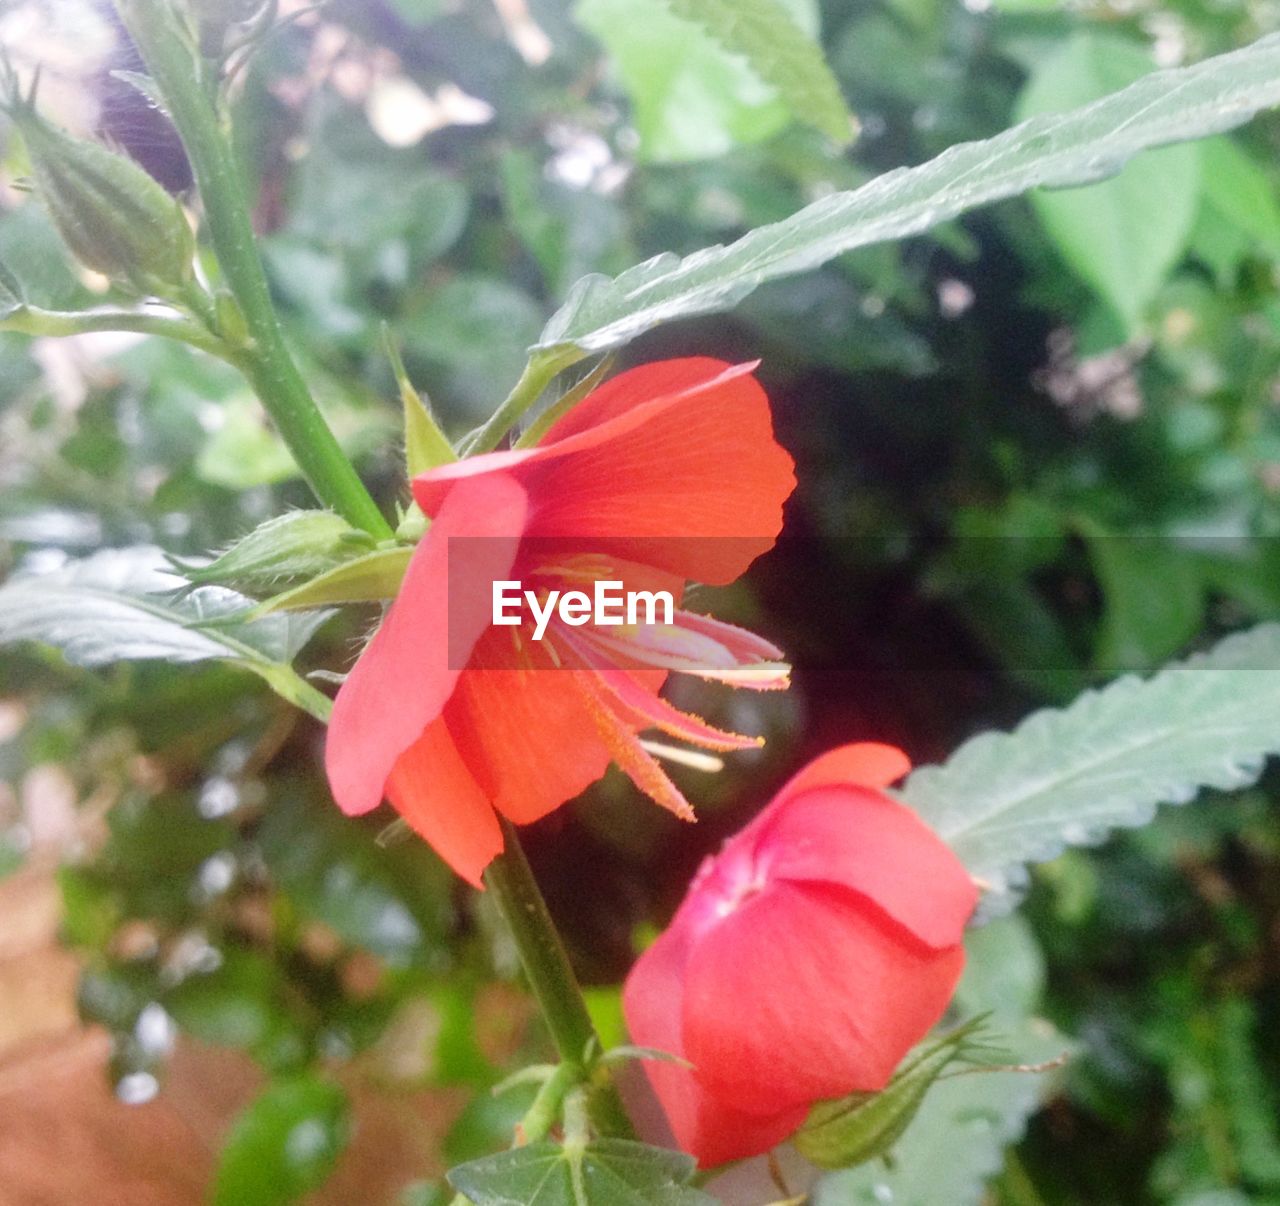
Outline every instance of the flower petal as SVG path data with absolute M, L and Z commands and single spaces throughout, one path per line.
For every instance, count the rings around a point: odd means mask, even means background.
M 875 788 L 884 787 L 907 774 L 911 768 L 910 760 L 902 751 L 891 745 L 869 742 L 860 742 L 837 747 L 815 758 L 790 779 L 775 796 L 775 803 L 809 789 L 831 785 L 851 785 Z
M 766 1152 L 793 1134 L 805 1118 L 806 1107 L 795 1107 L 770 1115 L 748 1115 L 722 1103 L 704 1089 L 691 1069 L 669 1061 L 645 1060 L 642 1067 L 658 1097 L 679 1147 L 695 1156 L 703 1168 Z M 632 1042 L 684 1058 L 681 1030 L 682 1005 L 689 944 L 684 931 L 672 928 L 643 953 L 628 976 L 623 993 L 623 1008 Z
M 453 493 L 411 558 L 399 595 L 337 694 L 326 743 L 326 767 L 335 800 L 350 816 L 369 811 L 381 801 L 389 774 L 397 759 L 441 712 L 469 652 L 491 619 L 489 606 L 458 596 L 473 593 L 470 588 L 507 575 L 514 561 L 526 514 L 526 497 L 522 488 L 507 476 L 496 474 L 470 480 Z M 475 537 L 465 546 L 465 574 L 450 575 L 450 538 Z
M 782 807 L 770 810 L 765 824 L 755 831 L 755 859 L 771 881 L 818 882 L 843 886 L 863 894 L 922 941 L 937 949 L 958 944 L 979 896 L 970 874 L 948 846 L 910 809 L 878 791 L 844 786 L 811 789 L 784 799 Z
M 529 669 L 469 669 L 462 674 L 444 715 L 468 766 L 500 812 L 519 824 L 531 823 L 577 795 L 605 773 L 611 757 L 578 686 L 573 681 L 576 671 L 553 668 L 549 662 L 536 661 Z M 476 652 L 483 653 L 488 645 L 509 639 L 493 630 L 481 639 Z M 530 658 L 546 657 L 532 642 L 525 644 Z
M 387 793 L 394 806 L 409 824 L 464 879 L 482 890 L 481 876 L 487 864 L 504 848 L 503 836 L 491 803 L 464 763 L 443 720 L 437 718 L 397 761 L 387 783 Z
M 414 496 L 427 514 L 433 516 L 459 481 L 491 469 L 503 469 L 522 483 L 536 503 L 529 525 L 530 536 L 561 539 L 707 583 L 722 584 L 736 579 L 753 559 L 771 547 L 782 523 L 781 506 L 795 486 L 792 461 L 773 436 L 768 400 L 747 366 L 729 367 L 718 361 L 698 360 L 651 364 L 619 376 L 602 402 L 583 401 L 587 419 L 605 416 L 590 426 L 570 415 L 558 441 L 524 452 L 496 453 L 437 468 L 414 480 Z
M 700 1082 L 716 1097 L 745 1112 L 779 1110 L 852 1093 L 882 1089 L 905 1054 L 945 1012 L 964 963 L 963 947 L 934 952 L 843 888 L 775 882 L 704 933 L 688 956 L 682 1011 L 684 1053 L 696 1066 Z

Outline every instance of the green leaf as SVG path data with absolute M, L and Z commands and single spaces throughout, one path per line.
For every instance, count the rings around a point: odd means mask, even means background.
M 1145 149 L 1226 131 L 1280 101 L 1280 35 L 1271 35 L 1240 51 L 1212 58 L 1192 67 L 1151 74 L 1121 92 L 1066 114 L 1037 117 L 989 140 L 958 145 L 923 166 L 895 170 L 854 191 L 832 194 L 778 223 L 756 229 L 728 247 L 712 247 L 682 258 L 665 253 L 614 278 L 584 277 L 544 330 L 538 347 L 573 346 L 587 353 L 619 346 L 662 322 L 730 309 L 765 281 L 809 270 L 848 250 L 915 234 L 972 209 L 1040 186 L 1061 187 L 1095 182 L 1117 172 L 1130 157 Z
M 1201 161 L 1198 147 L 1183 144 L 1142 158 L 1113 178 L 1079 191 L 1035 191 L 1030 199 L 1047 233 L 1068 264 L 1132 327 L 1185 249 L 1197 208 Z M 1088 29 L 1079 31 L 1044 60 L 1031 77 L 1019 103 L 1018 116 L 1023 119 L 1087 103 L 1140 79 L 1152 66 L 1150 54 L 1130 40 Z
M 212 1195 L 213 1206 L 272 1206 L 292 1202 L 319 1186 L 328 1175 L 349 1138 L 348 1109 L 345 1093 L 338 1085 L 308 1075 L 273 1084 L 239 1116 L 222 1151 Z
M 1221 275 L 1232 272 L 1243 257 L 1252 252 L 1280 260 L 1280 202 L 1275 184 L 1260 164 L 1233 139 L 1222 136 L 1208 141 L 1202 146 L 1203 170 L 1200 205 L 1191 239 L 1191 250 Z
M 16 575 L 0 586 L 0 645 L 29 640 L 56 646 L 74 664 L 93 667 L 123 660 L 160 660 L 181 663 L 218 659 L 239 663 L 266 677 L 291 661 L 329 613 L 300 617 L 277 616 L 250 622 L 245 618 L 254 601 L 217 586 L 203 586 L 181 593 L 187 582 L 168 569 L 159 550 L 144 546 L 104 551 L 51 573 Z
M 1113 828 L 1145 825 L 1161 803 L 1188 803 L 1200 788 L 1238 789 L 1256 780 L 1266 756 L 1280 751 L 1280 625 L 1265 625 L 1227 638 L 1207 653 L 1168 666 L 1148 681 L 1126 676 L 1100 690 L 1087 691 L 1066 708 L 1036 712 L 1011 733 L 986 733 L 963 744 L 942 767 L 925 767 L 912 774 L 902 790 L 903 798 L 948 842 L 973 875 L 989 886 L 980 909 L 985 916 L 1009 910 L 1026 880 L 1025 864 L 1052 858 L 1068 846 L 1098 842 Z
M 353 559 L 293 589 L 277 595 L 261 604 L 256 611 L 260 615 L 287 610 L 311 609 L 334 604 L 388 599 L 396 596 L 413 552 L 411 547 L 395 547 L 379 550 Z
M 742 56 L 760 78 L 773 86 L 796 118 L 811 124 L 843 146 L 853 139 L 854 121 L 818 43 L 801 30 L 780 0 L 665 0 L 674 14 L 703 28 L 726 50 Z
M 1199 574 L 1190 554 L 1161 536 L 1129 536 L 1110 533 L 1090 521 L 1083 533 L 1104 598 L 1104 615 L 1096 653 L 1098 668 L 1106 676 L 1128 671 L 1148 671 L 1184 648 L 1200 629 L 1204 600 Z
M 314 577 L 358 555 L 373 543 L 366 534 L 353 528 L 344 519 L 330 511 L 308 510 L 289 512 L 266 521 L 207 564 L 197 565 L 172 559 L 185 578 L 197 584 L 217 583 L 249 591 L 276 588 L 291 580 Z
M 274 796 L 256 834 L 257 848 L 275 883 L 286 891 L 294 907 L 305 916 L 326 924 L 353 946 L 370 951 L 397 968 L 411 965 L 444 966 L 449 958 L 446 936 L 451 920 L 448 898 L 450 882 L 443 866 L 422 843 L 405 843 L 393 849 L 380 849 L 373 834 L 349 822 L 328 802 L 285 791 Z
M 786 126 L 790 112 L 775 90 L 736 55 L 729 53 L 708 34 L 650 0 L 578 0 L 575 10 L 578 20 L 606 46 L 632 103 L 632 120 L 640 138 L 639 157 L 652 162 L 683 162 L 722 155 L 736 147 L 770 137 Z M 793 16 L 815 12 L 809 0 L 788 0 L 787 7 Z
M 693 1159 L 681 1153 L 620 1139 L 602 1139 L 584 1146 L 564 1145 L 543 1141 L 460 1165 L 448 1173 L 449 1183 L 477 1206 L 714 1206 L 714 1199 L 688 1185 L 695 1169 Z

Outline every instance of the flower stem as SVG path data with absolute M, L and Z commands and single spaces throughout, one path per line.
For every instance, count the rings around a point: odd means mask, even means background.
M 502 817 L 505 852 L 492 863 L 484 878 L 514 939 L 522 966 L 563 1063 L 590 1066 L 602 1048 L 566 953 L 520 843 L 515 826 Z M 597 1080 L 591 1095 L 592 1119 L 601 1134 L 631 1138 L 633 1130 L 610 1079 Z
M 36 336 L 68 336 L 94 332 L 113 331 L 133 332 L 164 337 L 183 342 L 232 363 L 238 363 L 235 353 L 226 343 L 195 322 L 177 315 L 109 307 L 83 311 L 59 311 L 23 304 L 0 317 L 0 331 L 11 331 Z
M 359 478 L 318 409 L 287 348 L 276 317 L 250 219 L 244 182 L 216 105 L 216 83 L 169 0 L 116 0 L 116 7 L 165 102 L 190 159 L 204 208 L 211 241 L 224 277 L 243 315 L 247 332 L 238 361 L 316 495 L 354 525 L 384 540 L 392 535 L 389 526 Z
M 519 379 L 507 397 L 484 424 L 469 439 L 462 450 L 466 456 L 492 451 L 529 407 L 533 405 L 558 373 L 582 358 L 583 354 L 575 348 L 569 347 L 545 351 L 535 351 L 530 357 Z

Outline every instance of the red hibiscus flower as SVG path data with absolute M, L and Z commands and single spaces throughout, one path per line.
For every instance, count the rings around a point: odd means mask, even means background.
M 767 809 L 702 866 L 672 924 L 636 963 L 625 984 L 623 1004 L 633 1042 L 681 1056 L 694 1067 L 651 1060 L 644 1065 L 679 1144 L 707 1167 L 765 1152 L 794 1133 L 814 1102 L 884 1088 L 904 1055 L 939 1020 L 953 993 L 964 962 L 961 933 L 976 903 L 976 886 L 954 854 L 914 813 L 878 790 L 909 770 L 907 757 L 891 746 L 855 743 L 821 756 L 788 783 Z
M 529 641 L 527 630 L 493 626 L 490 591 L 496 580 L 520 580 L 542 593 L 605 576 L 637 589 L 668 589 L 677 603 L 687 580 L 727 585 L 773 543 L 781 526 L 781 506 L 795 485 L 791 459 L 774 439 L 767 399 L 747 366 L 689 358 L 640 367 L 608 381 L 554 425 L 538 448 L 487 454 L 440 467 L 413 480 L 413 495 L 432 524 L 412 557 L 398 597 L 337 695 L 325 750 L 327 771 L 337 804 L 353 816 L 374 808 L 384 796 L 460 875 L 479 886 L 482 871 L 504 845 L 495 810 L 518 824 L 535 821 L 584 789 L 615 761 L 645 793 L 681 816 L 692 817 L 690 807 L 637 736 L 650 727 L 719 751 L 756 746 L 757 740 L 723 732 L 669 705 L 657 695 L 668 671 L 677 670 L 755 688 L 785 687 L 787 669 L 770 643 L 729 625 L 677 608 L 671 624 L 587 629 L 553 620 L 541 641 Z

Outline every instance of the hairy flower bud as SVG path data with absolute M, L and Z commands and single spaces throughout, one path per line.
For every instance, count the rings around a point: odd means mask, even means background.
M 25 141 L 36 187 L 65 245 L 86 266 L 149 293 L 164 295 L 181 287 L 191 277 L 194 248 L 193 234 L 178 202 L 136 163 L 98 143 L 75 138 L 39 116 L 29 100 L 13 99 L 8 108 Z
M 830 1169 L 849 1168 L 878 1156 L 887 1157 L 923 1103 L 926 1093 L 949 1064 L 963 1054 L 966 1040 L 972 1033 L 977 1023 L 970 1023 L 911 1054 L 882 1091 L 854 1093 L 842 1099 L 820 1103 L 813 1108 L 804 1126 L 795 1135 L 794 1144 L 803 1157 L 820 1167 Z

